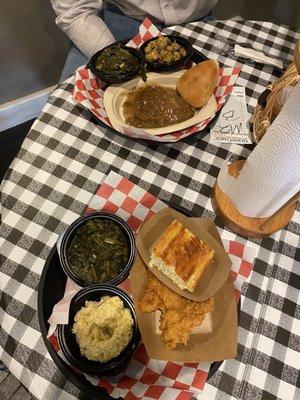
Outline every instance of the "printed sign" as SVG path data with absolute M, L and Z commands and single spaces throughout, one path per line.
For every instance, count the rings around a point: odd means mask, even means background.
M 232 91 L 227 101 L 221 111 L 215 125 L 211 129 L 211 138 L 213 142 L 232 143 L 247 144 L 252 143 L 250 136 L 249 123 L 249 115 L 247 109 L 246 103 L 245 88 L 235 86 Z

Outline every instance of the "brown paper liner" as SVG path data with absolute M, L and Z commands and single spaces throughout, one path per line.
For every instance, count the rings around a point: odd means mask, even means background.
M 212 313 L 212 326 L 213 332 L 206 334 L 191 334 L 187 346 L 180 344 L 173 350 L 167 350 L 162 340 L 160 335 L 155 333 L 155 313 L 148 314 L 142 312 L 136 307 L 137 318 L 143 341 L 150 358 L 161 360 L 181 362 L 211 362 L 234 358 L 237 350 L 237 307 L 234 288 L 231 277 L 228 278 L 220 290 L 214 295 L 214 309 Z M 143 262 L 138 253 L 136 259 L 130 274 L 131 287 L 134 304 L 137 305 L 137 301 L 143 291 L 147 277 L 147 267 Z

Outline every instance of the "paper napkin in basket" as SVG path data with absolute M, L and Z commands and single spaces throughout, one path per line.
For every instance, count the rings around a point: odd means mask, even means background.
M 105 387 L 110 395 L 114 397 L 122 396 L 125 400 L 144 399 L 150 398 L 160 400 L 168 399 L 181 400 L 189 400 L 197 393 L 202 393 L 211 363 L 185 363 L 169 362 L 150 359 L 142 342 L 126 370 L 120 375 L 104 380 L 97 377 L 84 374 L 89 381 L 96 385 Z M 135 233 L 144 221 L 160 210 L 169 206 L 122 176 L 111 171 L 97 191 L 85 212 L 100 211 L 108 211 L 116 214 L 127 221 Z M 232 275 L 238 301 L 241 287 L 246 278 L 250 275 L 255 257 L 257 252 L 256 248 L 245 246 L 240 243 L 229 240 L 223 240 L 223 244 L 232 261 Z M 53 312 L 49 320 L 51 326 L 49 330 L 49 339 L 55 349 L 63 360 L 68 363 L 60 350 L 55 330 L 58 323 L 63 323 L 67 321 L 70 300 L 80 288 L 68 278 L 64 298 L 54 307 Z M 128 278 L 119 286 L 130 294 L 130 282 Z
M 76 71 L 73 95 L 74 100 L 89 110 L 99 119 L 108 126 L 112 127 L 105 110 L 103 100 L 105 85 L 98 80 L 92 72 L 83 66 Z M 124 127 L 122 134 L 129 137 L 165 142 L 175 142 L 188 136 L 196 132 L 203 130 L 214 117 L 213 116 L 197 124 L 182 130 L 168 134 L 153 136 L 141 129 L 132 127 Z M 231 91 L 240 71 L 240 67 L 225 67 L 219 69 L 219 76 L 218 83 L 214 92 L 217 104 L 217 108 L 216 112 L 220 110 L 225 102 L 227 96 Z M 128 42 L 128 45 L 137 48 L 145 41 L 158 35 L 159 31 L 147 17 L 140 26 L 138 34 Z

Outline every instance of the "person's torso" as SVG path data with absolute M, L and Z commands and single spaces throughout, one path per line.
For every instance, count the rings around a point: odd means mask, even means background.
M 195 21 L 207 15 L 218 1 L 219 0 L 109 0 L 108 3 L 115 5 L 125 14 L 136 19 L 142 19 L 146 16 L 155 17 L 153 18 L 160 21 L 168 26 L 191 21 Z

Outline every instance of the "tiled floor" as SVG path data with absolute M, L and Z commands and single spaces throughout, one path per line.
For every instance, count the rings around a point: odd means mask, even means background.
M 3 400 L 32 400 L 32 399 L 28 392 L 14 376 L 8 372 L 0 371 L 0 399 Z

